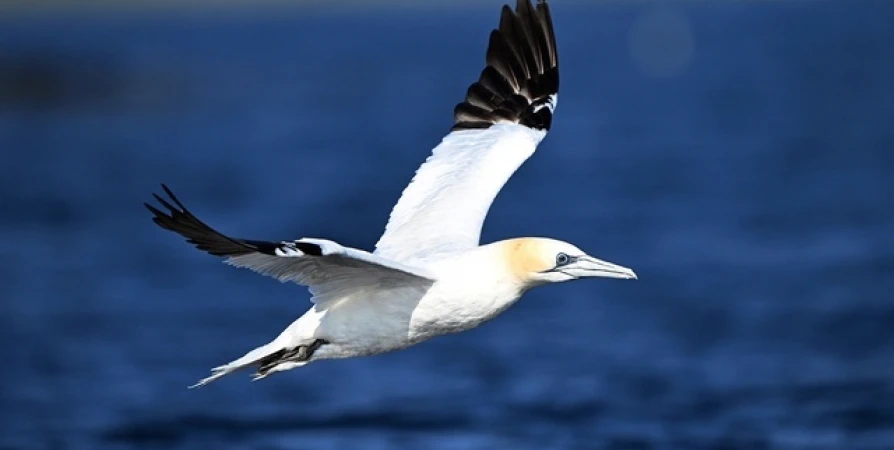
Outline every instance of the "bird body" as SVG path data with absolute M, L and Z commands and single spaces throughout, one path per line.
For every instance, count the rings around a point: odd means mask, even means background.
M 472 251 L 436 259 L 423 266 L 436 280 L 428 287 L 400 287 L 375 291 L 356 299 L 345 299 L 320 312 L 309 311 L 316 322 L 307 322 L 310 327 L 301 330 L 347 344 L 321 347 L 318 358 L 354 356 L 401 349 L 438 335 L 467 330 L 497 315 L 516 301 L 526 289 L 504 265 L 496 264 L 499 254 L 493 246 L 485 246 Z M 369 327 L 380 329 L 368 334 Z
M 313 306 L 272 341 L 227 364 L 212 369 L 212 374 L 195 385 L 199 387 L 227 374 L 249 366 L 256 366 L 255 380 L 318 360 L 364 356 L 402 349 L 436 336 L 467 330 L 493 318 L 514 304 L 527 290 L 541 285 L 591 277 L 636 278 L 633 270 L 594 258 L 569 243 L 547 238 L 515 238 L 479 246 L 481 230 L 490 205 L 506 181 L 531 156 L 548 131 L 557 102 L 558 66 L 551 16 L 545 0 L 538 0 L 536 8 L 526 0 L 518 0 L 515 11 L 504 5 L 498 29 L 491 33 L 485 68 L 454 111 L 454 126 L 417 172 L 392 211 L 387 227 L 372 253 L 343 246 L 330 240 L 309 238 L 278 242 L 238 239 L 223 235 L 197 219 L 164 184 L 168 199 L 154 196 L 167 212 L 146 203 L 157 225 L 180 234 L 202 251 L 226 258 L 226 263 L 310 288 Z

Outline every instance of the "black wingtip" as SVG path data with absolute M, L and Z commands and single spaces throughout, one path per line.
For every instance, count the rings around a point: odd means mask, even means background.
M 163 190 L 164 190 L 166 194 L 180 209 L 185 211 L 186 209 L 176 196 L 166 184 L 162 183 L 161 186 Z
M 535 7 L 527 0 L 518 0 L 514 12 L 507 4 L 501 10 L 499 27 L 491 33 L 486 56 L 486 66 L 477 82 L 470 87 L 464 101 L 455 108 L 453 130 L 486 128 L 500 122 L 517 123 L 534 129 L 547 130 L 551 127 L 552 116 L 559 87 L 558 62 L 554 31 L 548 4 L 545 0 L 538 0 Z
M 162 183 L 161 187 L 168 199 L 154 193 L 152 195 L 159 204 L 167 210 L 166 212 L 148 203 L 143 204 L 153 215 L 152 219 L 155 224 L 164 229 L 175 232 L 185 238 L 187 242 L 206 252 L 216 256 L 235 256 L 258 252 L 272 251 L 276 244 L 257 241 L 247 241 L 231 238 L 220 233 L 207 225 L 192 214 L 179 200 L 168 186 Z M 262 244 L 266 248 L 261 249 L 255 244 Z
M 164 229 L 175 232 L 185 238 L 187 242 L 199 249 L 216 256 L 229 257 L 240 256 L 255 253 L 270 255 L 277 255 L 276 250 L 287 248 L 298 249 L 304 254 L 310 256 L 322 256 L 322 247 L 316 244 L 298 241 L 290 242 L 273 242 L 232 238 L 222 234 L 207 225 L 191 213 L 167 185 L 163 184 L 161 186 L 168 199 L 164 198 L 157 194 L 152 194 L 156 201 L 165 208 L 167 213 L 148 203 L 143 204 L 152 214 L 154 223 Z

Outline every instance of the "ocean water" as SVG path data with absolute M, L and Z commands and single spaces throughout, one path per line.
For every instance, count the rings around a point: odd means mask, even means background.
M 511 179 L 494 204 L 484 229 L 484 241 L 527 235 L 559 237 L 601 258 L 635 268 L 641 279 L 578 282 L 535 289 L 498 319 L 466 333 L 442 337 L 401 352 L 352 360 L 322 362 L 252 384 L 243 372 L 196 391 L 185 389 L 210 369 L 268 341 L 309 306 L 306 290 L 225 266 L 153 225 L 142 205 L 164 181 L 206 222 L 233 236 L 273 240 L 313 236 L 371 249 L 404 185 L 451 124 L 451 109 L 481 69 L 487 34 L 498 18 L 498 2 L 444 6 L 344 7 L 218 14 L 207 12 L 110 15 L 43 15 L 0 18 L 0 300 L 0 449 L 681 449 L 775 449 L 844 450 L 894 449 L 894 3 L 838 1 L 554 3 L 563 85 L 553 129 L 532 159 Z

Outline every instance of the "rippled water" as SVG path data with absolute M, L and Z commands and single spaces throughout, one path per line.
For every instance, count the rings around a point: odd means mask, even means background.
M 439 338 L 402 352 L 353 360 L 323 362 L 252 384 L 242 373 L 200 390 L 184 389 L 212 368 L 271 338 L 308 306 L 306 291 L 222 265 L 152 225 L 141 205 L 163 180 L 206 221 L 233 235 L 269 239 L 320 236 L 371 249 L 399 192 L 450 124 L 450 110 L 480 69 L 487 32 L 498 16 L 493 5 L 447 8 L 402 7 L 246 15 L 4 19 L 0 26 L 0 233 L 2 373 L 0 449 L 55 449 L 599 448 L 610 449 L 894 449 L 894 128 L 894 9 L 889 2 L 690 2 L 655 10 L 651 3 L 553 6 L 562 60 L 562 96 L 553 131 L 533 159 L 516 174 L 495 202 L 484 231 L 484 240 L 547 234 L 570 241 L 600 257 L 632 267 L 641 275 L 638 282 L 594 281 L 539 288 L 498 319 L 470 332 Z

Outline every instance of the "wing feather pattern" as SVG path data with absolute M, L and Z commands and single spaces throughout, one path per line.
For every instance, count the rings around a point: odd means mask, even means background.
M 549 8 L 545 1 L 538 1 L 536 8 L 527 0 L 518 0 L 514 13 L 507 5 L 502 8 L 499 28 L 491 32 L 486 58 L 486 65 L 477 82 L 470 85 L 465 101 L 456 106 L 454 114 L 455 123 L 453 130 L 488 128 L 495 123 L 515 123 L 536 129 L 546 130 L 550 128 L 559 85 L 558 64 L 555 39 Z
M 283 282 L 292 282 L 309 287 L 314 296 L 313 301 L 318 304 L 350 293 L 380 291 L 384 289 L 413 287 L 423 290 L 431 286 L 435 278 L 425 271 L 404 265 L 364 251 L 342 246 L 332 241 L 306 238 L 293 241 L 276 242 L 240 239 L 229 237 L 211 228 L 191 213 L 177 198 L 167 186 L 161 185 L 170 200 L 154 195 L 159 204 L 168 211 L 163 211 L 150 204 L 144 204 L 153 214 L 153 221 L 161 227 L 185 237 L 187 242 L 208 253 L 226 258 L 225 262 L 233 266 L 246 268 L 261 274 L 273 277 Z
M 559 79 L 555 38 L 547 1 L 539 0 L 535 8 L 528 0 L 518 0 L 514 11 L 507 6 L 502 9 L 499 27 L 491 33 L 486 54 L 486 64 L 477 81 L 469 87 L 464 100 L 455 107 L 453 128 L 418 170 L 393 210 L 385 231 L 376 246 L 376 254 L 395 260 L 407 262 L 446 252 L 460 251 L 477 246 L 485 217 L 495 197 L 514 172 L 530 157 L 551 126 L 557 99 Z

